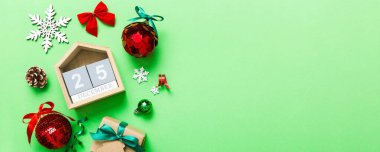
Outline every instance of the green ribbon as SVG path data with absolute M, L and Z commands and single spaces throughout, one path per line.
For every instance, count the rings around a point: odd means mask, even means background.
M 152 26 L 157 36 L 158 36 L 158 35 L 155 25 L 153 21 L 162 21 L 165 19 L 161 16 L 157 15 L 149 15 L 139 6 L 137 6 L 136 5 L 135 10 L 139 17 L 136 17 L 129 20 L 130 21 L 136 21 L 140 19 L 146 19 L 148 21 L 150 26 Z
M 75 145 L 77 145 L 77 144 L 81 146 L 83 145 L 81 141 L 78 138 L 78 136 L 82 135 L 83 133 L 84 135 L 85 129 L 85 128 L 83 124 L 83 123 L 87 121 L 88 119 L 89 118 L 85 117 L 77 121 L 77 124 L 80 128 L 80 130 L 74 134 L 73 142 L 71 144 L 65 151 L 65 152 L 69 152 L 70 150 L 74 152 L 76 152 Z
M 143 152 L 143 150 L 139 144 L 138 145 L 139 140 L 136 137 L 127 135 L 123 136 L 124 131 L 125 129 L 128 125 L 129 124 L 125 122 L 121 122 L 118 127 L 117 132 L 117 134 L 112 128 L 112 127 L 106 124 L 99 128 L 98 129 L 96 133 L 91 133 L 91 136 L 93 140 L 109 141 L 118 140 L 122 142 L 126 145 L 131 148 L 137 152 Z

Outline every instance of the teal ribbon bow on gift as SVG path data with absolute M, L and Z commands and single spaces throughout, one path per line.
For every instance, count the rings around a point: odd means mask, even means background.
M 135 7 L 136 13 L 137 13 L 139 17 L 133 18 L 128 21 L 133 21 L 131 22 L 141 19 L 146 19 L 149 23 L 149 25 L 153 27 L 154 30 L 157 35 L 158 37 L 158 35 L 155 25 L 153 21 L 162 21 L 165 19 L 161 16 L 157 15 L 149 15 L 143 10 L 144 9 L 138 6 Z
M 121 122 L 118 127 L 117 133 L 115 133 L 115 131 L 109 125 L 105 124 L 102 127 L 98 128 L 97 132 L 95 133 L 91 133 L 91 137 L 94 139 L 92 140 L 108 141 L 118 140 L 122 142 L 126 145 L 131 148 L 137 152 L 143 152 L 143 150 L 139 144 L 138 145 L 139 140 L 136 137 L 127 135 L 123 136 L 124 131 L 125 129 L 128 125 L 129 124 L 125 122 Z

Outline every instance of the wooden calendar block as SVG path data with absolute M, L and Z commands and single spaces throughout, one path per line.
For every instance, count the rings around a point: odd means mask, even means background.
M 94 87 L 98 87 L 99 86 L 116 80 L 113 72 L 112 67 L 109 61 L 109 59 L 105 59 L 88 65 L 86 66 L 92 83 Z
M 63 77 L 68 91 L 70 96 L 72 96 L 79 93 L 93 88 L 90 78 L 90 77 L 85 66 L 83 66 L 78 68 L 77 68 L 64 73 L 63 72 Z
M 72 47 L 56 65 L 56 73 L 64 96 L 69 109 L 80 107 L 85 105 L 124 91 L 124 87 L 110 49 L 106 47 L 98 46 L 90 44 L 76 42 Z

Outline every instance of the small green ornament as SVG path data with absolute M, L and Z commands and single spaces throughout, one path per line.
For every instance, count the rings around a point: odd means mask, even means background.
M 135 114 L 146 113 L 150 112 L 152 108 L 152 104 L 149 100 L 145 99 L 144 99 L 140 101 L 139 100 L 138 106 L 135 110 L 134 112 Z

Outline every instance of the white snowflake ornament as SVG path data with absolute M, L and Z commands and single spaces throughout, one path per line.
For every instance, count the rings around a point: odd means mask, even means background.
M 158 86 L 153 86 L 153 89 L 152 87 L 151 91 L 154 95 L 159 94 L 159 90 Z
M 140 84 L 141 82 L 148 81 L 147 75 L 150 73 L 147 71 L 142 67 L 139 69 L 134 69 L 134 74 L 132 78 L 138 80 L 136 81 Z
M 26 39 L 29 40 L 37 41 L 38 37 L 43 38 L 42 46 L 45 52 L 46 54 L 52 46 L 51 40 L 55 38 L 59 43 L 67 43 L 69 42 L 67 38 L 65 33 L 60 32 L 59 29 L 62 27 L 66 27 L 71 18 L 61 17 L 57 20 L 53 20 L 56 13 L 53 7 L 53 5 L 50 5 L 45 12 L 46 16 L 46 18 L 45 19 L 41 19 L 39 15 L 29 15 L 31 21 L 33 25 L 37 25 L 38 26 L 38 30 L 32 30 L 28 36 L 27 35 Z

